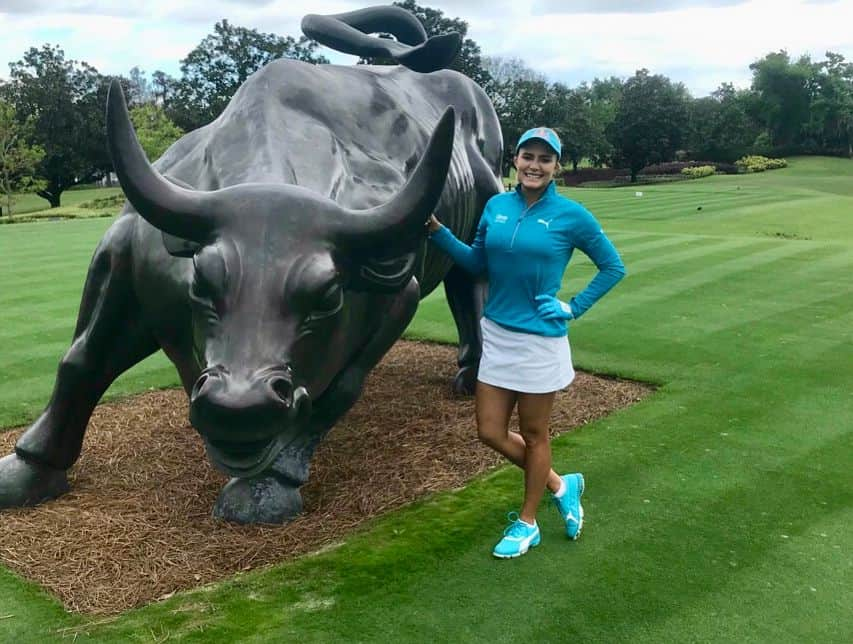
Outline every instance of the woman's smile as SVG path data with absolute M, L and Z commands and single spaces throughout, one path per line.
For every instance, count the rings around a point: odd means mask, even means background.
M 532 192 L 526 196 L 535 198 L 543 191 L 554 177 L 559 167 L 558 158 L 551 147 L 539 141 L 531 141 L 519 150 L 515 159 L 515 164 L 517 172 L 517 178 L 523 189 Z

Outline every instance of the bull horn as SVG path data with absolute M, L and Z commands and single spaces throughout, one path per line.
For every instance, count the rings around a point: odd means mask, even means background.
M 208 238 L 215 222 L 204 210 L 200 192 L 179 187 L 164 178 L 149 162 L 139 142 L 129 116 L 125 99 L 119 80 L 113 79 L 109 87 L 106 116 L 108 144 L 115 170 L 126 197 L 140 215 L 155 227 L 167 233 L 186 239 L 201 242 Z
M 447 108 L 438 123 L 430 139 L 426 150 L 408 181 L 390 201 L 374 208 L 360 211 L 344 210 L 341 217 L 341 240 L 349 249 L 387 256 L 412 250 L 418 239 L 424 236 L 426 221 L 434 210 L 443 191 L 452 156 L 455 126 L 455 113 L 452 106 Z

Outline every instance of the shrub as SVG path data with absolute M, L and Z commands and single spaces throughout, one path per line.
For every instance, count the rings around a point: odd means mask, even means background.
M 566 171 L 562 175 L 563 185 L 568 186 L 577 186 L 581 184 L 596 181 L 612 181 L 620 177 L 630 176 L 630 170 L 626 169 L 606 168 L 578 168 L 577 172 Z
M 106 197 L 99 197 L 79 204 L 79 208 L 95 210 L 105 210 L 123 207 L 125 200 L 125 196 L 122 194 L 116 194 Z
M 752 149 L 758 154 L 768 154 L 772 147 L 771 137 L 768 132 L 763 132 L 758 135 L 753 143 Z
M 770 158 L 759 155 L 748 155 L 743 157 L 736 162 L 736 166 L 743 172 L 761 172 L 768 170 L 777 169 L 787 167 L 787 160 L 778 158 Z
M 691 178 L 700 178 L 714 175 L 716 171 L 714 166 L 710 165 L 706 165 L 702 166 L 686 167 L 681 170 L 681 174 Z

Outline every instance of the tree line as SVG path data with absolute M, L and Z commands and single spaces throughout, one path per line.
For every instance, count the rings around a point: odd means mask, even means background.
M 842 55 L 827 51 L 825 60 L 813 61 L 808 55 L 793 59 L 786 51 L 772 52 L 751 64 L 752 83 L 746 90 L 725 82 L 709 96 L 694 99 L 684 85 L 642 68 L 629 78 L 597 78 L 574 87 L 553 83 L 518 59 L 484 56 L 478 44 L 468 37 L 468 23 L 408 0 L 394 3 L 417 15 L 429 35 L 458 31 L 464 42 L 453 68 L 474 80 L 488 94 L 499 116 L 505 144 L 504 172 L 508 174 L 516 138 L 529 127 L 546 124 L 556 129 L 564 142 L 564 162 L 576 171 L 583 159 L 597 167 L 629 168 L 632 181 L 643 167 L 680 158 L 730 163 L 747 154 L 777 155 L 822 154 L 853 157 L 853 66 Z M 109 79 L 85 62 L 66 59 L 61 47 L 46 45 L 28 50 L 19 61 L 10 64 L 9 81 L 0 82 L 0 194 L 5 195 L 7 212 L 11 210 L 11 194 L 32 191 L 58 207 L 62 191 L 109 176 L 111 168 L 104 137 L 104 107 Z M 308 39 L 259 32 L 221 20 L 181 62 L 177 78 L 158 70 L 150 75 L 136 67 L 121 79 L 140 140 L 151 160 L 157 158 L 181 135 L 215 120 L 247 77 L 272 60 L 283 57 L 324 65 L 330 61 L 317 53 L 318 44 Z M 358 64 L 391 64 L 379 59 L 361 59 Z

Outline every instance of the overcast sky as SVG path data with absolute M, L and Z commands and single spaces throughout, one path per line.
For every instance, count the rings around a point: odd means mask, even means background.
M 831 50 L 853 61 L 853 0 L 455 0 L 418 3 L 444 11 L 445 16 L 463 18 L 469 25 L 469 36 L 477 42 L 486 56 L 518 57 L 552 81 L 562 81 L 570 85 L 612 75 L 626 78 L 642 67 L 684 83 L 695 96 L 707 95 L 725 81 L 743 87 L 750 85 L 749 64 L 769 52 L 785 49 L 794 57 L 807 53 L 818 60 Z M 28 48 L 48 43 L 61 45 L 68 58 L 87 61 L 104 74 L 125 74 L 135 65 L 149 73 L 159 69 L 178 76 L 180 60 L 224 17 L 233 24 L 298 37 L 303 13 L 334 13 L 369 6 L 370 2 L 339 0 L 315 0 L 304 4 L 291 0 L 0 0 L 0 77 L 8 78 L 8 63 L 19 60 Z M 351 64 L 356 58 L 334 54 L 323 47 L 322 53 L 336 63 Z

